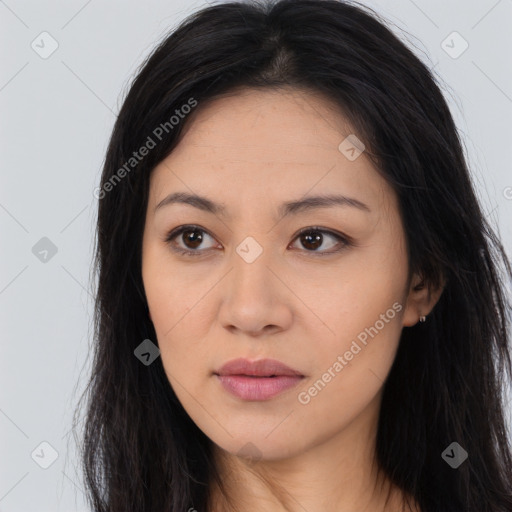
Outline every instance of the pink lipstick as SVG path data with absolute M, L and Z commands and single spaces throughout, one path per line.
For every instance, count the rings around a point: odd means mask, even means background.
M 215 374 L 226 390 L 239 398 L 246 400 L 258 401 L 267 400 L 292 387 L 296 386 L 304 377 L 300 372 L 289 367 L 279 361 L 271 359 L 264 359 L 255 361 L 251 361 L 241 358 L 230 361 L 221 367 Z

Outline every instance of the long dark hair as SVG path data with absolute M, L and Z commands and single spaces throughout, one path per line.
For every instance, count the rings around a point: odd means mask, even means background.
M 457 130 L 437 80 L 427 66 L 385 25 L 386 21 L 364 5 L 331 0 L 284 0 L 265 2 L 231 2 L 210 6 L 188 17 L 163 40 L 141 66 L 125 98 L 110 139 L 99 188 L 95 193 L 99 201 L 95 268 L 97 275 L 94 358 L 91 378 L 81 400 L 88 399 L 81 450 L 88 499 L 96 512 L 208 510 L 210 483 L 220 480 L 212 456 L 212 443 L 192 421 L 173 392 L 159 358 L 146 367 L 133 352 L 146 339 L 157 341 L 148 313 L 141 274 L 141 249 L 151 170 L 173 150 L 186 123 L 203 104 L 238 87 L 271 88 L 289 86 L 323 94 L 342 107 L 372 161 L 396 191 L 407 241 L 410 271 L 420 273 L 431 290 L 446 282 L 443 294 L 426 322 L 403 329 L 396 358 L 384 386 L 377 436 L 377 461 L 391 480 L 418 503 L 423 512 L 503 512 L 512 510 L 512 458 L 504 411 L 504 384 L 512 375 L 509 339 L 509 306 L 504 281 L 512 277 L 511 267 L 500 241 L 487 222 L 477 200 Z M 468 453 L 468 459 L 454 470 L 441 455 L 455 441 Z M 132 160 L 142 146 L 151 147 L 145 156 Z

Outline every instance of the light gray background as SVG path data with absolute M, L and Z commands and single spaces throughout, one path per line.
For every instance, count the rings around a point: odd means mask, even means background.
M 87 359 L 91 334 L 92 302 L 89 272 L 92 257 L 94 224 L 97 202 L 92 193 L 98 182 L 107 142 L 126 87 L 137 66 L 169 29 L 206 2 L 188 2 L 184 0 L 123 1 L 77 0 L 63 2 L 32 0 L 0 0 L 0 35 L 3 49 L 0 82 L 2 188 L 0 192 L 0 221 L 2 241 L 0 273 L 0 301 L 2 316 L 0 383 L 0 512 L 86 511 L 71 428 L 71 415 L 89 369 Z M 510 56 L 512 52 L 512 0 L 451 1 L 429 0 L 365 1 L 411 35 L 406 36 L 417 48 L 413 50 L 440 75 L 457 124 L 463 136 L 483 206 L 493 225 L 499 230 L 509 255 L 512 251 L 512 189 L 510 150 L 512 138 L 512 77 Z M 455 30 L 470 44 L 467 50 L 456 59 L 447 54 L 440 44 Z M 45 60 L 31 48 L 32 41 L 42 46 L 40 34 L 46 30 L 60 46 Z M 31 250 L 42 237 L 48 237 L 59 251 L 43 263 Z M 50 450 L 39 443 L 46 441 L 58 452 L 58 457 L 48 469 L 42 469 L 30 456 L 37 447 L 35 460 L 50 462 Z M 456 51 L 461 41 L 453 42 Z

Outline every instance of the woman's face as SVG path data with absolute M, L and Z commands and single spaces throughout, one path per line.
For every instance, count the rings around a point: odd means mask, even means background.
M 376 419 L 382 387 L 394 359 L 403 325 L 414 325 L 422 313 L 409 295 L 406 244 L 394 192 L 349 138 L 352 131 L 336 107 L 320 96 L 292 90 L 272 91 L 243 90 L 207 105 L 199 105 L 178 146 L 152 173 L 143 244 L 143 281 L 165 372 L 176 395 L 191 418 L 206 435 L 227 452 L 274 460 L 298 454 Z M 275 367 L 259 367 L 261 376 L 248 376 L 250 369 L 232 369 L 232 377 L 217 375 L 225 363 L 240 358 L 250 361 L 275 359 L 299 373 L 294 377 Z M 167 242 L 168 233 L 183 225 L 190 227 Z M 182 201 L 165 201 L 170 195 L 180 193 Z M 319 201 L 328 196 L 337 196 L 339 200 Z M 201 196 L 186 201 L 184 196 Z

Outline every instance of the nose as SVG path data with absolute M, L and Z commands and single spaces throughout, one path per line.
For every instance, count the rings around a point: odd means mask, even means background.
M 279 265 L 272 261 L 271 251 L 264 250 L 252 263 L 250 258 L 246 258 L 243 251 L 233 253 L 231 270 L 225 278 L 222 287 L 222 296 L 219 314 L 219 320 L 222 326 L 233 333 L 244 333 L 249 336 L 254 337 L 280 332 L 289 328 L 293 318 L 292 303 L 293 294 L 290 289 L 283 271 L 279 269 Z

